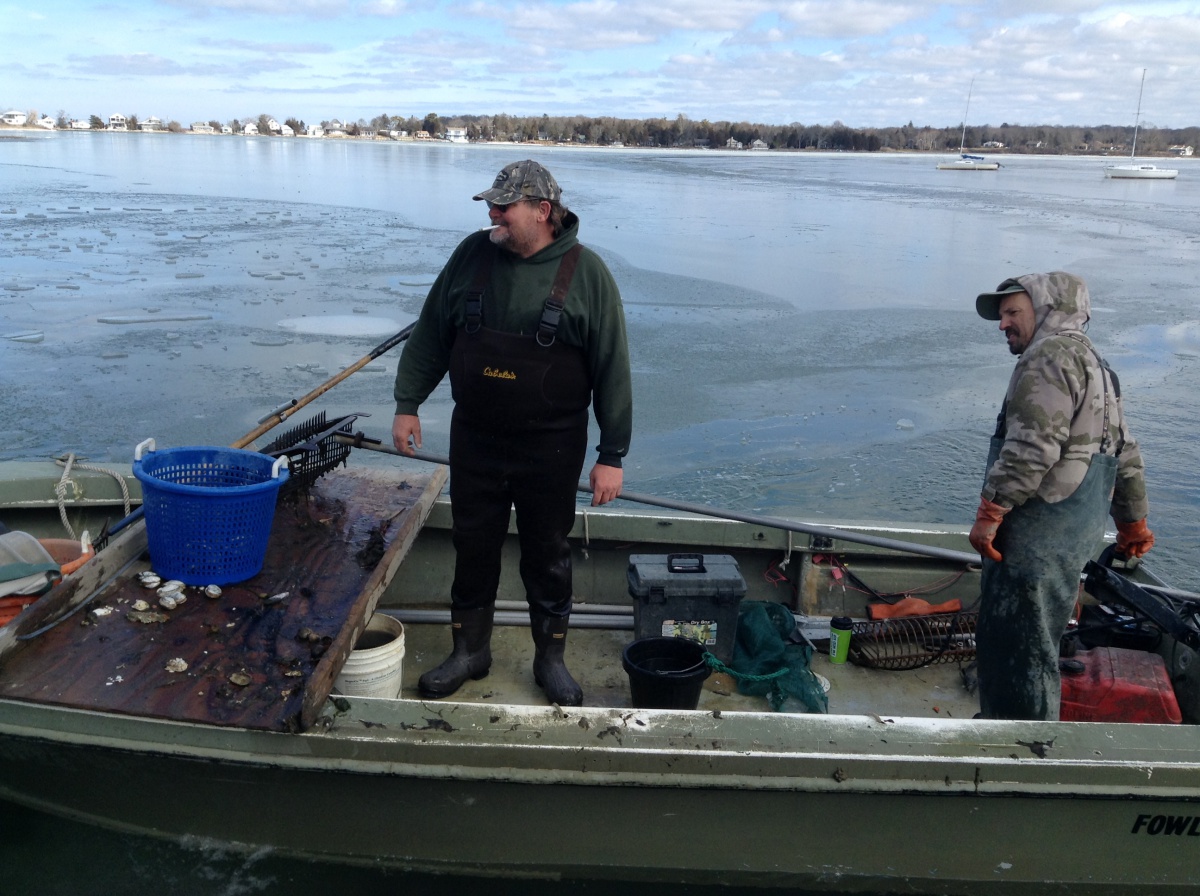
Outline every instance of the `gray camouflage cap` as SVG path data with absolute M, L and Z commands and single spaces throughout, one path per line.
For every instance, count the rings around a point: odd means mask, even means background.
M 554 202 L 561 200 L 561 189 L 549 171 L 537 162 L 529 159 L 509 164 L 498 173 L 491 188 L 474 196 L 473 200 L 481 200 L 497 205 L 505 205 L 524 200 L 546 200 Z
M 996 291 L 979 294 L 976 300 L 976 310 L 980 317 L 989 320 L 1000 321 L 999 305 L 1002 299 L 1008 295 L 1028 291 L 1016 278 L 1010 278 L 1005 280 L 997 287 Z

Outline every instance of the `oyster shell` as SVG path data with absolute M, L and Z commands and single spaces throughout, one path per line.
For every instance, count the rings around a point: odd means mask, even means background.
M 167 672 L 176 673 L 187 671 L 188 665 L 184 659 L 176 657 L 170 660 L 166 664 L 165 669 Z

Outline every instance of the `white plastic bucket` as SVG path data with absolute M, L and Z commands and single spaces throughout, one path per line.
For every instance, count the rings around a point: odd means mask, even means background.
M 402 662 L 405 650 L 404 629 L 399 619 L 378 612 L 373 615 L 352 650 L 334 684 L 335 688 L 343 695 L 354 696 L 396 698 L 400 692 L 402 681 Z

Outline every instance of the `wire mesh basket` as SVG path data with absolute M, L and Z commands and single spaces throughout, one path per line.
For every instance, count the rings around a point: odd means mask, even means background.
M 138 445 L 132 470 L 142 485 L 148 545 L 153 568 L 162 576 L 177 579 L 189 585 L 225 584 L 247 580 L 262 569 L 280 487 L 288 478 L 286 458 L 273 458 L 257 452 L 217 447 L 185 447 L 155 451 L 152 439 Z M 150 452 L 143 459 L 142 449 L 149 446 Z
M 975 634 L 978 618 L 978 612 L 959 612 L 853 623 L 848 654 L 849 661 L 864 667 L 888 670 L 910 670 L 930 665 L 971 660 L 975 657 Z

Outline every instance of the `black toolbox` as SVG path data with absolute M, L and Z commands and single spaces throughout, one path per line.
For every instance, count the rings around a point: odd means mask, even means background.
M 728 663 L 732 657 L 740 602 L 746 592 L 746 585 L 735 559 L 729 555 L 704 555 L 696 552 L 664 555 L 635 554 L 630 556 L 628 571 L 629 592 L 634 601 L 635 638 L 639 639 L 653 637 L 687 637 L 702 643 L 720 660 Z

